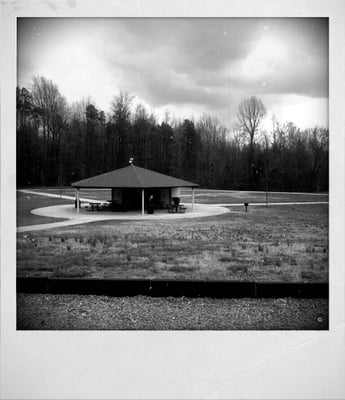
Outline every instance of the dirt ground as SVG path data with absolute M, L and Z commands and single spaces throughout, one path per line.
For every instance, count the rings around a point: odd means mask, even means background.
M 27 294 L 17 294 L 17 330 L 24 330 L 328 330 L 328 299 L 295 299 L 291 298 L 271 299 L 217 299 L 203 298 L 197 299 L 183 298 L 153 298 L 141 296 L 129 297 L 118 297 L 69 295 Z

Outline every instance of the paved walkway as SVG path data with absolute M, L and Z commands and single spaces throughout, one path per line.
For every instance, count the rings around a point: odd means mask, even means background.
M 66 199 L 75 201 L 75 197 L 74 196 L 70 196 L 57 194 L 48 193 L 44 192 L 40 192 L 22 189 L 17 191 L 28 194 L 39 195 L 49 197 L 57 198 L 62 199 Z M 80 198 L 81 201 L 90 203 L 94 203 L 99 202 L 99 200 L 84 198 Z
M 141 212 L 134 211 L 127 212 L 93 211 L 87 212 L 85 208 L 81 208 L 77 216 L 77 211 L 72 204 L 46 207 L 35 209 L 31 211 L 32 214 L 46 217 L 61 218 L 65 218 L 68 220 L 51 223 L 18 227 L 16 232 L 23 232 L 40 230 L 81 224 L 99 221 L 114 220 L 158 220 L 196 218 L 218 215 L 230 212 L 228 208 L 215 205 L 195 204 L 193 211 L 191 204 L 184 204 L 186 207 L 186 213 L 168 213 L 167 210 L 155 210 L 154 214 L 146 214 L 142 215 Z
M 308 201 L 301 201 L 299 202 L 270 202 L 269 201 L 268 206 L 274 206 L 295 205 L 312 205 L 323 204 L 327 204 L 330 202 L 326 201 L 312 201 L 314 202 Z M 217 206 L 226 207 L 230 207 L 234 206 L 236 207 L 240 206 L 244 207 L 244 203 L 243 202 L 241 203 L 229 203 L 217 204 Z M 266 206 L 266 202 L 257 202 L 253 203 L 249 203 L 249 207 L 260 206 Z

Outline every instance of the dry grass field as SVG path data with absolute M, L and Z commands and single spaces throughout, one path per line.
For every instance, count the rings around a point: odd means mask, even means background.
M 17 233 L 17 276 L 124 278 L 215 279 L 269 281 L 328 282 L 328 205 L 292 205 L 264 207 L 252 204 L 246 214 L 242 208 L 230 207 L 231 212 L 220 216 L 189 220 L 133 221 L 109 221 L 28 233 Z M 221 195 L 212 200 L 224 200 Z M 293 196 L 287 196 L 290 202 Z M 48 202 L 53 200 L 45 198 Z

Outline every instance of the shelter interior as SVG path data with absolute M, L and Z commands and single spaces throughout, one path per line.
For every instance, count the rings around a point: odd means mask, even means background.
M 119 189 L 112 189 L 112 203 L 114 209 L 119 208 L 126 210 L 140 210 L 142 207 L 142 190 L 139 188 L 123 188 Z M 152 195 L 152 203 L 154 208 L 158 209 L 162 208 L 166 208 L 172 201 L 172 197 L 180 197 L 180 192 L 179 188 L 147 188 L 144 192 L 144 207 L 148 209 L 149 202 Z

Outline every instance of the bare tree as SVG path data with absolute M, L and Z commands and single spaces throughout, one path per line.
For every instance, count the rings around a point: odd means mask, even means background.
M 130 121 L 132 104 L 134 97 L 127 92 L 120 92 L 119 96 L 115 96 L 111 104 L 112 112 L 112 117 L 114 125 L 113 140 L 113 159 L 115 163 L 116 168 L 124 167 L 128 163 L 129 155 L 130 157 L 129 150 L 131 146 L 130 141 L 129 134 L 131 123 Z
M 52 81 L 42 77 L 34 77 L 33 79 L 32 92 L 33 102 L 36 107 L 40 110 L 42 123 L 44 134 L 51 135 L 55 141 L 61 129 L 62 122 L 66 119 L 68 111 L 67 103 L 64 97 L 60 93 L 58 87 Z
M 266 109 L 262 101 L 253 95 L 252 97 L 241 102 L 239 106 L 238 115 L 238 120 L 239 126 L 243 134 L 249 135 L 250 145 L 250 149 L 253 150 L 254 138 L 257 133 L 258 133 L 260 125 L 263 119 L 266 114 Z
M 246 151 L 247 157 L 248 168 L 246 171 L 246 180 L 252 188 L 259 185 L 259 176 L 255 172 L 255 148 L 254 143 L 255 137 L 259 132 L 260 125 L 266 113 L 266 109 L 262 101 L 254 96 L 253 96 L 248 99 L 243 100 L 239 105 L 238 114 L 238 124 L 237 122 L 238 129 L 242 137 L 247 141 L 249 135 L 249 151 Z
M 43 147 L 44 161 L 45 165 L 43 174 L 49 174 L 53 177 L 58 177 L 59 184 L 62 180 L 61 139 L 66 130 L 68 111 L 68 106 L 65 98 L 61 95 L 57 86 L 52 81 L 40 76 L 33 77 L 32 94 L 33 104 L 40 118 L 43 136 Z
M 200 137 L 200 140 L 202 144 L 200 151 L 200 156 L 199 160 L 200 166 L 200 175 L 207 186 L 211 187 L 220 186 L 224 178 L 224 171 L 226 164 L 225 148 L 226 146 L 226 137 L 227 129 L 216 116 L 214 116 L 203 114 L 196 124 L 196 129 Z
M 131 113 L 131 109 L 134 98 L 134 96 L 129 94 L 128 92 L 124 92 L 120 91 L 119 95 L 115 96 L 111 104 L 112 114 L 114 121 L 119 124 L 129 121 Z

